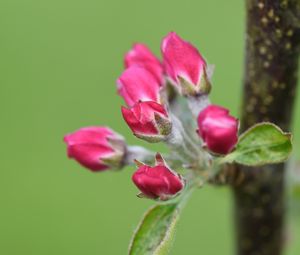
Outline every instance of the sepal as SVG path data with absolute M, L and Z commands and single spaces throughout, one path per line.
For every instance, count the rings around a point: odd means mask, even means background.
M 155 123 L 159 132 L 163 137 L 169 135 L 171 132 L 172 128 L 172 124 L 169 118 L 163 117 L 161 114 L 155 113 L 154 114 Z
M 157 143 L 165 140 L 165 136 L 159 135 L 147 135 L 136 133 L 133 134 L 138 138 L 146 141 L 150 143 Z
M 205 94 L 209 94 L 211 90 L 211 84 L 207 77 L 207 76 L 204 70 L 203 74 L 200 79 L 199 83 L 195 85 L 188 81 L 188 80 L 181 76 L 178 76 L 179 83 L 181 94 L 185 96 L 197 96 Z

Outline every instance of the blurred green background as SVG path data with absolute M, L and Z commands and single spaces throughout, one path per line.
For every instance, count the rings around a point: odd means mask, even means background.
M 216 65 L 212 98 L 213 102 L 229 107 L 234 115 L 238 115 L 243 67 L 244 29 L 245 14 L 243 1 L 197 0 L 176 1 L 116 0 L 0 0 L 0 103 L 1 119 L 0 224 L 0 254 L 11 255 L 74 255 L 125 254 L 131 235 L 142 214 L 153 202 L 135 198 L 137 191 L 130 179 L 134 168 L 127 168 L 121 173 L 109 172 L 94 174 L 82 168 L 73 161 L 68 160 L 62 138 L 65 134 L 84 126 L 95 125 L 108 125 L 126 136 L 130 143 L 141 143 L 134 138 L 122 120 L 119 107 L 124 103 L 116 94 L 115 81 L 123 70 L 122 59 L 124 53 L 137 41 L 147 43 L 154 52 L 159 54 L 160 39 L 172 30 L 196 45 L 210 62 Z M 206 187 L 193 195 L 181 218 L 172 255 L 186 254 L 227 255 L 233 254 L 232 204 L 230 189 Z M 300 254 L 300 221 L 290 217 L 288 231 L 289 255 Z M 300 105 L 298 101 L 294 129 L 295 148 L 300 150 Z M 155 149 L 160 150 L 160 145 L 155 145 Z

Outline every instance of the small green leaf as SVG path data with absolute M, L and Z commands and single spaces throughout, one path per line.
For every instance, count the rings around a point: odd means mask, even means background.
M 146 213 L 137 229 L 135 233 L 132 241 L 129 248 L 129 255 L 163 255 L 168 253 L 171 244 L 174 231 L 174 227 L 177 221 L 178 217 L 178 203 L 173 203 L 171 204 L 163 204 L 157 205 L 153 207 Z
M 289 156 L 292 150 L 291 135 L 290 133 L 284 133 L 280 128 L 275 125 L 271 123 L 260 123 L 253 126 L 240 136 L 239 141 L 237 145 L 235 150 L 231 153 L 225 156 L 221 161 L 223 163 L 230 162 L 234 162 L 245 165 L 252 166 L 258 166 L 267 164 L 278 163 L 285 161 Z

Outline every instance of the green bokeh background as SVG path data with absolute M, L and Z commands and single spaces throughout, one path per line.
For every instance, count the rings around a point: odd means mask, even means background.
M 141 143 L 134 138 L 122 120 L 119 107 L 124 103 L 116 94 L 115 81 L 123 70 L 122 57 L 135 41 L 147 43 L 154 52 L 159 54 L 160 39 L 172 30 L 196 45 L 211 63 L 216 65 L 212 98 L 213 102 L 229 107 L 234 115 L 238 115 L 243 67 L 244 29 L 245 14 L 243 1 L 197 0 L 176 1 L 116 0 L 0 0 L 0 108 L 1 114 L 0 229 L 0 254 L 11 255 L 73 255 L 126 254 L 128 243 L 135 227 L 146 208 L 154 203 L 150 201 L 136 199 L 137 191 L 130 179 L 134 168 L 126 168 L 123 172 L 94 174 L 82 168 L 73 161 L 68 160 L 62 140 L 63 135 L 83 126 L 94 125 L 108 125 L 124 135 L 130 143 Z M 185 254 L 228 255 L 233 254 L 232 200 L 229 189 L 206 187 L 195 193 L 181 217 L 172 254 L 177 255 Z M 288 231 L 289 255 L 300 254 L 300 221 L 290 217 Z M 296 149 L 300 151 L 300 103 L 295 114 L 294 140 Z M 155 149 L 160 150 L 160 145 L 154 145 Z

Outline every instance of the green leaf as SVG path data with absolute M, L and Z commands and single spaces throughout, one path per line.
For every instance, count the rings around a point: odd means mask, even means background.
M 278 163 L 285 161 L 289 156 L 292 150 L 291 135 L 290 133 L 284 133 L 280 128 L 275 125 L 271 123 L 260 123 L 253 126 L 240 136 L 238 143 L 235 150 L 231 153 L 225 156 L 221 161 L 223 163 L 230 162 L 234 162 L 245 165 L 252 166 L 258 166 L 267 164 Z
M 171 204 L 163 204 L 157 205 L 153 207 L 146 213 L 136 231 L 130 245 L 129 250 L 129 255 L 163 255 L 168 253 L 170 247 L 172 242 L 172 238 L 174 234 L 174 228 L 178 218 L 178 203 L 173 203 Z

